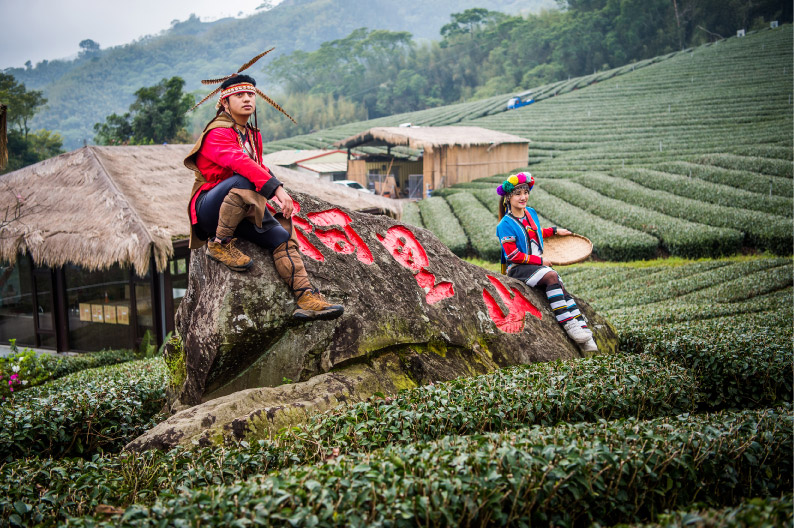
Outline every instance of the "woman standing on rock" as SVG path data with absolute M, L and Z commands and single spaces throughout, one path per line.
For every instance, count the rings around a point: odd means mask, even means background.
M 527 205 L 531 189 L 534 185 L 534 179 L 530 173 L 522 172 L 511 176 L 497 187 L 497 193 L 500 197 L 499 205 L 500 221 L 497 227 L 497 234 L 502 248 L 501 259 L 502 265 L 508 276 L 521 280 L 531 287 L 544 288 L 551 307 L 557 321 L 571 338 L 586 352 L 594 352 L 598 350 L 591 331 L 588 327 L 573 298 L 564 287 L 557 272 L 543 262 L 543 238 L 555 235 L 569 235 L 573 233 L 565 229 L 554 227 L 541 228 L 536 211 Z

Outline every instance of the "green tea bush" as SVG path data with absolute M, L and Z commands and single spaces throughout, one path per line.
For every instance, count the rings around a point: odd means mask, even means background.
M 653 189 L 700 201 L 722 206 L 753 210 L 791 218 L 794 214 L 794 203 L 790 197 L 774 196 L 747 191 L 731 186 L 711 183 L 697 178 L 690 178 L 686 176 L 653 170 L 637 168 L 623 170 L 619 169 L 610 172 L 614 176 L 630 180 L 647 188 Z
M 631 181 L 595 173 L 590 173 L 577 179 L 578 183 L 601 194 L 635 206 L 711 226 L 729 228 L 746 233 L 746 241 L 747 245 L 782 255 L 790 255 L 794 247 L 794 223 L 789 219 L 765 213 L 706 203 L 702 200 L 690 199 L 663 191 L 649 189 Z
M 615 265 L 594 267 L 589 263 L 585 265 L 579 264 L 561 268 L 566 285 L 578 294 L 585 294 L 589 297 L 595 299 L 594 291 L 601 293 L 605 290 L 630 281 L 647 277 L 666 268 L 656 266 L 642 267 L 619 266 Z
M 402 209 L 401 222 L 418 227 L 424 227 L 418 205 L 416 202 L 406 202 L 403 202 Z
M 89 456 L 98 451 L 115 451 L 153 425 L 150 420 L 164 405 L 166 374 L 162 359 L 158 358 L 96 369 L 85 370 L 18 394 L 11 404 L 0 406 L 0 460 L 9 460 L 34 455 L 57 457 L 70 456 Z
M 74 356 L 67 356 L 59 359 L 52 369 L 52 379 L 56 379 L 82 370 L 107 366 L 133 361 L 136 357 L 134 351 L 127 349 L 119 350 L 104 350 L 96 352 L 90 352 L 84 353 Z
M 569 181 L 557 180 L 544 181 L 544 190 L 576 206 L 602 217 L 632 228 L 646 232 L 661 239 L 662 243 L 672 255 L 694 258 L 731 254 L 739 251 L 743 237 L 741 232 L 731 229 L 719 228 L 698 224 L 652 211 L 645 208 L 631 205 L 604 196 L 596 192 Z
M 527 428 L 506 433 L 448 437 L 432 442 L 387 447 L 374 453 L 342 455 L 318 464 L 293 467 L 278 473 L 207 489 L 184 489 L 178 494 L 162 496 L 152 507 L 131 506 L 118 521 L 123 525 L 160 526 L 190 521 L 204 525 L 226 525 L 244 518 L 250 524 L 323 526 L 422 525 L 589 525 L 593 523 L 637 522 L 665 509 L 676 509 L 700 500 L 713 507 L 731 505 L 746 497 L 788 492 L 792 484 L 792 412 L 784 409 L 696 416 L 688 414 L 642 422 L 634 419 Z M 93 525 L 93 519 L 74 520 L 74 526 Z
M 447 434 L 474 434 L 516 428 L 531 424 L 550 425 L 561 422 L 591 421 L 626 416 L 648 417 L 674 413 L 695 405 L 696 385 L 683 371 L 646 358 L 619 355 L 615 356 L 601 356 L 575 361 L 563 361 L 517 366 L 472 378 L 464 378 L 402 392 L 397 398 L 359 404 L 329 412 L 327 418 L 315 422 L 312 426 L 299 428 L 307 445 L 323 444 L 348 449 L 373 449 L 395 443 L 406 443 L 437 438 Z
M 750 315 L 744 317 L 745 325 L 738 316 L 703 320 L 652 328 L 640 325 L 624 328 L 620 333 L 621 350 L 647 353 L 676 362 L 691 370 L 698 380 L 698 389 L 702 393 L 700 407 L 707 409 L 759 407 L 791 401 L 794 388 L 791 374 L 792 356 L 791 335 L 781 334 L 771 320 L 774 314 L 763 313 L 754 318 Z M 780 324 L 790 324 L 791 316 L 781 317 Z M 765 321 L 769 326 L 762 326 Z
M 6 400 L 13 397 L 16 391 L 35 386 L 45 382 L 53 376 L 49 368 L 51 362 L 30 349 L 19 351 L 15 344 L 15 340 L 11 340 L 11 354 L 0 358 L 0 399 L 3 405 L 10 405 Z
M 39 354 L 28 348 L 19 351 L 15 339 L 10 340 L 11 355 L 0 357 L 0 398 L 4 400 L 20 390 L 27 389 L 81 370 L 120 363 L 133 360 L 135 356 L 131 350 L 105 350 L 97 352 L 84 353 L 74 356 L 66 356 L 60 357 L 52 354 L 44 353 Z
M 424 226 L 435 234 L 443 244 L 447 246 L 453 253 L 459 256 L 464 256 L 467 250 L 468 240 L 466 235 L 458 220 L 453 214 L 448 204 L 444 198 L 438 197 L 431 197 L 418 202 Z
M 445 198 L 453 194 L 467 191 L 467 189 L 462 188 L 458 188 L 458 186 L 452 186 L 454 187 L 443 188 L 434 190 L 431 196 L 435 198 L 438 197 Z
M 736 280 L 748 286 L 740 292 L 748 298 L 753 290 L 760 292 L 763 285 L 774 289 L 772 291 L 783 288 L 786 284 L 772 283 L 764 280 L 770 271 L 780 267 L 787 268 L 794 273 L 786 258 L 765 258 L 727 264 L 725 261 L 707 261 L 690 264 L 684 268 L 671 268 L 624 281 L 621 285 L 621 294 L 609 296 L 605 289 L 590 289 L 587 294 L 598 299 L 595 303 L 598 309 L 608 310 L 628 306 L 641 309 L 647 304 L 676 298 L 680 301 L 691 302 L 696 300 L 715 303 L 724 301 L 718 294 L 726 290 L 735 296 L 737 292 L 724 285 L 734 285 Z M 776 272 L 776 277 L 785 280 L 785 273 Z
M 658 164 L 654 168 L 663 171 L 700 179 L 710 182 L 733 187 L 751 192 L 769 196 L 770 190 L 774 196 L 789 198 L 794 194 L 794 184 L 791 179 L 764 175 L 752 172 L 727 169 L 694 163 L 676 161 Z
M 610 322 L 621 322 L 639 319 L 647 326 L 700 320 L 761 312 L 768 312 L 777 310 L 781 306 L 791 305 L 794 295 L 790 287 L 766 295 L 755 297 L 745 301 L 726 303 L 685 302 L 685 300 L 677 299 L 661 303 L 656 303 L 644 306 L 627 306 L 623 308 L 610 310 L 609 315 Z
M 595 254 L 601 259 L 616 261 L 652 259 L 656 252 L 659 242 L 656 238 L 648 234 L 613 222 L 599 217 L 568 203 L 561 198 L 549 194 L 542 189 L 536 188 L 532 191 L 530 199 L 533 207 L 553 221 L 555 225 L 566 228 L 591 240 Z
M 447 200 L 469 239 L 472 248 L 480 258 L 494 262 L 499 261 L 501 256 L 501 246 L 496 234 L 498 219 L 487 209 L 481 203 L 478 199 L 468 192 L 463 192 L 448 196 Z
M 730 152 L 737 155 L 746 156 L 768 158 L 778 159 L 791 161 L 794 160 L 794 154 L 791 148 L 786 146 L 768 145 L 738 145 L 730 148 Z
M 682 298 L 682 300 L 693 302 L 704 301 L 726 303 L 741 301 L 790 287 L 794 281 L 794 270 L 790 260 L 786 264 L 745 275 L 719 283 Z
M 722 153 L 720 154 L 710 154 L 693 158 L 696 163 L 721 167 L 729 169 L 740 170 L 745 170 L 753 172 L 789 178 L 793 177 L 793 166 L 791 160 L 769 158 L 750 156 L 741 156 L 730 154 Z
M 642 525 L 648 528 L 657 527 L 673 527 L 696 526 L 702 528 L 719 528 L 774 527 L 791 526 L 794 521 L 794 509 L 792 495 L 788 494 L 778 497 L 752 498 L 734 506 L 718 509 L 685 510 L 660 514 L 655 524 Z
M 271 441 L 215 448 L 175 449 L 165 453 L 153 451 L 145 454 L 95 457 L 90 461 L 79 459 L 59 460 L 35 458 L 15 461 L 0 468 L 0 512 L 12 512 L 14 502 L 21 501 L 31 505 L 31 516 L 56 517 L 89 513 L 100 503 L 125 504 L 149 500 L 162 490 L 176 491 L 180 486 L 194 488 L 234 481 L 294 464 L 320 462 L 334 453 L 369 452 L 390 445 L 410 445 L 454 434 L 472 434 L 519 429 L 531 424 L 552 425 L 562 422 L 593 421 L 623 417 L 648 418 L 691 411 L 697 404 L 697 385 L 682 367 L 639 355 L 619 355 L 519 366 L 472 378 L 464 378 L 405 391 L 392 398 L 376 398 L 314 416 L 308 423 L 281 432 Z M 47 489 L 43 498 L 39 489 Z

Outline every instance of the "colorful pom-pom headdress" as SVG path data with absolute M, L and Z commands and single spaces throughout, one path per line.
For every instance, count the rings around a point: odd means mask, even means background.
M 521 173 L 514 174 L 510 176 L 500 185 L 496 189 L 497 194 L 501 196 L 509 196 L 514 190 L 518 186 L 522 184 L 526 184 L 531 192 L 534 185 L 534 178 L 529 172 L 519 172 Z
M 297 124 L 295 120 L 281 108 L 278 104 L 256 87 L 254 83 L 248 81 L 249 77 L 245 75 L 246 80 L 239 83 L 228 84 L 217 88 L 210 93 L 189 110 L 192 111 L 217 93 L 221 92 L 220 96 L 216 104 L 216 108 L 220 108 L 222 100 L 235 93 L 244 92 L 254 93 L 258 95 L 280 112 L 290 119 L 293 123 Z M 202 80 L 202 84 L 209 85 L 222 83 L 237 76 L 242 72 L 253 65 L 261 58 L 275 48 L 272 48 L 261 53 L 250 60 L 240 67 L 236 72 L 226 76 L 212 79 Z

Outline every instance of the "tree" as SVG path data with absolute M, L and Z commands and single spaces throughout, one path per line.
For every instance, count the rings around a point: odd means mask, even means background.
M 451 14 L 452 21 L 441 28 L 440 33 L 445 40 L 455 36 L 466 34 L 471 35 L 478 29 L 487 24 L 502 20 L 507 17 L 502 13 L 481 8 L 471 8 L 459 13 L 455 13 Z
M 60 135 L 43 129 L 33 133 L 29 133 L 28 122 L 46 102 L 41 91 L 29 91 L 11 75 L 0 72 L 0 104 L 7 106 L 6 115 L 8 121 L 13 127 L 7 131 L 8 160 L 5 168 L 6 172 L 15 170 L 51 157 L 61 153 L 62 139 Z
M 100 45 L 96 42 L 91 39 L 83 39 L 79 44 L 80 49 L 79 56 L 84 57 L 95 53 L 100 50 Z
M 28 91 L 22 83 L 18 83 L 12 75 L 0 72 L 0 101 L 8 106 L 7 115 L 8 123 L 13 124 L 26 140 L 29 132 L 28 121 L 33 117 L 40 107 L 47 103 L 47 99 L 43 97 L 43 92 L 34 90 Z
M 184 80 L 179 77 L 173 77 L 169 79 L 162 79 L 157 85 L 141 88 L 135 92 L 136 100 L 131 104 L 127 113 L 120 115 L 114 113 L 107 117 L 105 123 L 95 123 L 94 128 L 96 134 L 95 141 L 100 144 L 146 144 L 172 142 L 176 139 L 183 140 L 188 137 L 184 129 L 187 122 L 186 112 L 193 106 L 194 102 L 192 95 L 183 93 Z
M 109 145 L 129 143 L 133 135 L 133 130 L 130 121 L 130 113 L 128 112 L 123 115 L 119 115 L 114 113 L 106 117 L 105 123 L 98 123 L 94 124 L 94 131 L 97 133 L 94 139 L 96 143 L 103 145 Z

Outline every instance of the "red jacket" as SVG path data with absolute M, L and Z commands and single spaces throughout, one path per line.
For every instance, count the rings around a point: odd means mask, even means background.
M 236 173 L 242 175 L 253 183 L 256 191 L 261 193 L 268 199 L 272 198 L 281 182 L 276 179 L 264 165 L 250 158 L 243 148 L 239 136 L 234 128 L 227 128 L 219 127 L 211 130 L 205 135 L 200 149 L 195 158 L 195 163 L 206 182 L 193 192 L 190 207 L 191 223 L 196 225 L 197 221 L 195 206 L 195 202 L 200 192 L 211 188 Z M 253 136 L 257 161 L 262 159 L 262 140 L 260 132 L 249 128 L 249 137 Z

